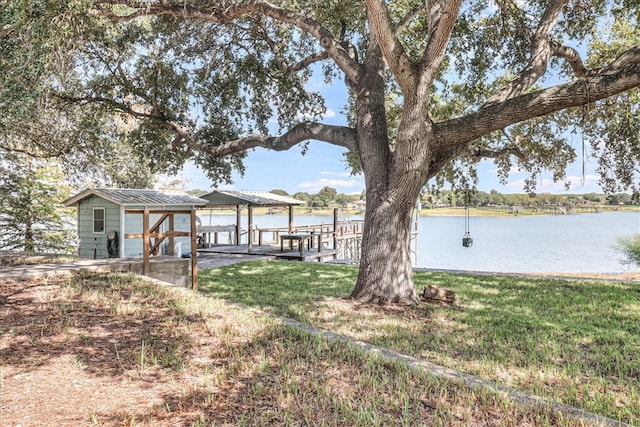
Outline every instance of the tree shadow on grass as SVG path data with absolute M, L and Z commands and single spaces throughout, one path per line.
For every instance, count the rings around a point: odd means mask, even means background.
M 624 395 L 638 396 L 637 380 L 640 376 L 640 360 L 637 356 L 640 340 L 640 285 L 632 283 L 603 283 L 548 279 L 432 273 L 415 273 L 418 291 L 429 284 L 454 290 L 458 298 L 454 306 L 428 306 L 421 312 L 415 308 L 403 308 L 394 312 L 382 307 L 364 305 L 346 299 L 355 281 L 357 270 L 340 266 L 311 264 L 288 266 L 281 262 L 242 264 L 218 270 L 201 281 L 204 292 L 281 315 L 443 365 L 503 383 L 502 375 L 514 375 L 506 383 L 515 386 L 534 384 L 533 392 L 559 389 L 554 382 L 571 375 L 562 393 L 569 403 L 579 404 L 584 399 L 591 399 L 591 409 L 616 417 L 623 413 L 613 406 L 626 406 Z M 622 403 L 612 403 L 607 389 L 621 389 Z M 576 396 L 576 387 L 589 387 L 590 391 Z
M 202 322 L 196 316 L 186 317 L 180 314 L 176 307 L 155 305 L 152 295 L 139 294 L 133 287 L 144 285 L 135 282 L 128 285 L 115 284 L 101 275 L 87 275 L 73 278 L 60 278 L 43 281 L 14 282 L 1 284 L 1 291 L 5 298 L 0 310 L 0 329 L 4 335 L 2 353 L 3 366 L 12 367 L 15 371 L 26 372 L 36 369 L 64 355 L 69 355 L 83 365 L 84 371 L 96 375 L 119 376 L 140 366 L 140 357 L 151 356 L 154 351 L 172 352 L 172 359 L 161 359 L 163 364 L 177 363 L 191 351 L 193 344 L 187 335 L 180 333 L 168 319 L 177 316 L 195 323 Z
M 128 413 L 110 413 L 96 414 L 99 420 L 107 424 L 121 424 L 125 419 L 148 425 L 325 425 L 329 426 L 416 425 L 538 425 L 545 421 L 558 422 L 558 415 L 549 409 L 521 407 L 488 391 L 470 390 L 463 386 L 434 378 L 398 363 L 383 361 L 344 342 L 329 342 L 287 326 L 274 325 L 229 352 L 214 350 L 222 362 L 210 367 L 210 375 L 216 379 L 182 393 L 167 393 L 162 396 L 162 401 L 151 410 Z M 236 359 L 239 355 L 246 363 L 238 364 Z M 566 421 L 563 425 L 581 425 Z

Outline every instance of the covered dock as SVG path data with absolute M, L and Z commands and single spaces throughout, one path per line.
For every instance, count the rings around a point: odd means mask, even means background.
M 294 225 L 294 208 L 306 203 L 290 197 L 267 192 L 245 191 L 224 191 L 216 190 L 200 197 L 208 202 L 204 209 L 212 209 L 231 208 L 236 210 L 236 224 L 223 224 L 200 226 L 197 231 L 203 238 L 198 252 L 211 253 L 264 255 L 284 259 L 307 261 L 324 261 L 339 258 L 339 252 L 348 253 L 344 249 L 352 248 L 353 258 L 357 258 L 354 253 L 359 250 L 362 233 L 362 221 L 338 221 L 338 209 L 334 210 L 333 224 Z M 274 227 L 258 228 L 254 222 L 255 208 L 266 208 L 270 211 L 286 209 L 288 213 L 288 225 L 284 227 Z M 246 243 L 242 242 L 243 231 L 242 222 L 242 212 L 245 208 L 247 212 Z M 226 243 L 222 243 L 218 236 L 222 232 L 229 236 Z
M 254 209 L 257 207 L 264 207 L 268 208 L 281 207 L 288 208 L 289 223 L 288 228 L 289 233 L 293 233 L 294 227 L 294 206 L 305 205 L 305 202 L 289 197 L 268 192 L 248 191 L 227 191 L 215 190 L 200 197 L 207 201 L 205 209 L 224 208 L 234 208 L 236 212 L 236 220 L 235 224 L 224 224 L 218 225 L 200 226 L 198 232 L 206 236 L 203 242 L 210 247 L 211 245 L 211 235 L 213 234 L 214 244 L 218 244 L 217 234 L 222 232 L 233 233 L 234 237 L 230 243 L 234 243 L 234 246 L 241 246 L 242 224 L 242 217 L 241 213 L 242 209 L 246 208 L 248 213 L 247 228 L 248 235 L 246 249 L 247 254 L 253 252 L 255 241 Z

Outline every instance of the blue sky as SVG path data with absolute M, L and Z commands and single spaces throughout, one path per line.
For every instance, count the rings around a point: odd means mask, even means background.
M 360 194 L 364 189 L 364 179 L 362 175 L 351 176 L 343 157 L 344 148 L 312 140 L 305 155 L 301 154 L 301 147 L 297 146 L 285 152 L 276 152 L 260 148 L 250 151 L 245 161 L 246 171 L 244 177 L 234 173 L 232 185 L 220 186 L 219 189 L 267 191 L 281 188 L 291 194 L 298 192 L 316 193 L 325 186 L 335 188 L 339 193 Z M 581 160 L 569 166 L 567 176 L 572 183 L 571 189 L 566 192 L 563 182 L 553 183 L 550 173 L 538 182 L 537 193 L 547 192 L 555 194 L 601 192 L 597 182 L 595 159 L 585 156 L 585 174 L 583 179 Z M 327 109 L 322 122 L 341 125 L 346 123 L 345 116 L 341 113 L 346 103 L 346 90 L 341 80 L 336 78 L 333 86 L 325 84 L 321 79 L 312 78 L 308 86 L 312 90 L 318 90 L 325 96 Z M 479 189 L 487 192 L 494 189 L 502 193 L 523 193 L 524 174 L 513 171 L 506 185 L 501 185 L 498 180 L 495 166 L 489 161 L 482 161 L 479 170 Z M 192 164 L 187 164 L 183 170 L 182 177 L 186 182 L 187 189 L 196 189 L 211 190 L 211 183 L 205 175 Z M 573 135 L 573 140 L 569 141 L 577 151 L 580 160 L 582 143 L 579 136 Z
M 246 171 L 244 177 L 234 174 L 234 184 L 218 187 L 224 189 L 267 191 L 281 188 L 291 194 L 298 192 L 316 193 L 325 186 L 335 188 L 339 193 L 360 194 L 364 188 L 364 179 L 361 175 L 351 176 L 342 157 L 343 149 L 319 142 L 312 142 L 306 154 L 302 155 L 299 148 L 294 148 L 286 152 L 276 152 L 260 149 L 250 152 L 245 161 Z M 550 175 L 538 182 L 537 193 L 547 192 L 556 194 L 602 192 L 597 183 L 598 179 L 594 172 L 595 167 L 593 159 L 587 159 L 585 165 L 586 172 L 583 183 L 581 163 L 571 164 L 566 173 L 572 183 L 571 190 L 565 191 L 563 182 L 553 183 Z M 479 189 L 487 192 L 494 189 L 502 193 L 523 193 L 524 174 L 514 172 L 505 186 L 498 182 L 495 165 L 486 160 L 480 166 L 479 174 L 480 178 Z M 211 189 L 211 183 L 205 175 L 192 164 L 184 167 L 183 176 L 189 189 Z

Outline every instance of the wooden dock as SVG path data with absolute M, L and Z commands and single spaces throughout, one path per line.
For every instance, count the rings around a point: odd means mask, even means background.
M 249 231 L 239 230 L 237 225 L 223 225 L 199 227 L 199 245 L 198 252 L 207 253 L 236 254 L 270 256 L 279 259 L 322 262 L 339 259 L 359 259 L 363 230 L 364 221 L 360 220 L 339 221 L 337 208 L 334 212 L 334 220 L 332 224 L 298 225 L 291 224 L 287 227 L 253 228 Z
M 338 209 L 334 213 L 334 220 L 332 224 L 296 225 L 291 224 L 287 227 L 254 228 L 249 231 L 237 230 L 236 226 L 201 227 L 201 244 L 197 252 L 210 253 L 235 254 L 269 256 L 280 259 L 323 262 L 333 260 L 356 262 L 360 259 L 364 226 L 364 220 L 338 220 Z M 417 248 L 418 222 L 416 217 L 411 233 L 411 246 L 416 246 L 412 251 L 417 260 Z
M 270 256 L 276 259 L 303 261 L 311 262 L 316 261 L 322 262 L 335 259 L 336 257 L 336 251 L 333 249 L 326 249 L 319 251 L 316 249 L 305 249 L 302 256 L 297 247 L 292 248 L 286 247 L 282 252 L 279 245 L 272 245 L 264 244 L 262 245 L 254 245 L 249 253 L 247 249 L 247 245 L 212 245 L 211 247 L 199 248 L 197 252 L 206 253 L 235 254 L 262 256 Z

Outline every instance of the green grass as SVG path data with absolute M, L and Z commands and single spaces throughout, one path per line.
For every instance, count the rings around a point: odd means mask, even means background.
M 350 303 L 346 299 L 353 286 L 357 272 L 353 267 L 322 264 L 256 261 L 200 272 L 200 288 L 202 292 L 285 316 L 478 376 L 630 423 L 640 423 L 640 285 L 632 283 L 613 283 L 526 278 L 459 275 L 417 272 L 415 278 L 419 291 L 429 283 L 455 290 L 457 298 L 456 306 L 427 306 L 399 309 Z
M 98 404 L 78 414 L 65 410 L 69 418 L 56 418 L 60 424 L 73 425 L 81 418 L 94 425 L 223 425 L 412 426 L 416 425 L 447 426 L 489 425 L 582 426 L 582 422 L 554 412 L 546 407 L 524 407 L 491 390 L 468 388 L 383 359 L 345 342 L 330 342 L 239 305 L 231 305 L 215 298 L 206 298 L 187 289 L 160 286 L 126 274 L 87 274 L 76 277 L 51 279 L 29 284 L 18 282 L 1 288 L 7 297 L 0 321 L 0 331 L 5 331 L 3 371 L 8 370 L 5 398 L 12 402 L 16 394 L 29 392 L 14 385 L 23 378 L 15 373 L 27 371 L 34 387 L 62 393 L 48 375 L 63 363 L 69 364 L 87 380 L 73 383 L 84 387 L 80 396 L 104 393 L 110 405 Z M 227 299 L 234 294 L 224 283 L 235 283 L 243 288 L 241 302 L 266 308 L 270 300 L 286 301 L 286 307 L 269 306 L 276 312 L 290 313 L 314 323 L 331 322 L 330 314 L 346 322 L 351 304 L 333 297 L 348 288 L 354 269 L 291 263 L 251 263 L 231 268 L 201 272 L 208 278 L 211 293 L 217 281 Z M 360 307 L 355 328 L 376 324 L 375 314 L 381 323 L 423 319 L 418 311 L 388 311 L 384 317 L 377 308 Z M 9 415 L 8 424 L 42 424 L 50 420 L 50 402 L 44 401 L 38 415 L 18 407 Z M 313 293 L 320 288 L 328 299 Z M 73 396 L 59 396 L 65 401 L 73 401 Z M 270 281 L 264 278 L 273 276 L 280 279 Z

